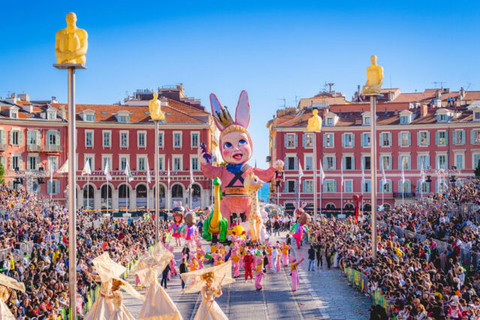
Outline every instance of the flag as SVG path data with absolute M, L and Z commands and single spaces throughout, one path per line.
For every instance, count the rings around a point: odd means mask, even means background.
M 362 171 L 361 186 L 362 184 L 361 188 L 361 192 L 363 195 L 364 186 L 366 179 L 365 180 L 365 175 L 364 166 L 362 162 Z
M 68 173 L 68 159 L 67 159 L 60 169 L 57 170 L 57 173 Z
M 320 174 L 321 184 L 323 185 L 325 178 L 325 174 L 323 168 L 321 160 L 320 162 Z
M 152 179 L 151 181 L 151 176 L 149 166 L 148 158 L 147 157 L 147 162 L 146 166 L 147 172 L 147 182 L 150 183 L 151 183 Z
M 344 183 L 344 179 L 343 166 L 343 162 L 342 160 L 341 167 L 341 186 L 343 190 Z
M 128 183 L 129 182 L 133 181 L 133 176 L 130 169 L 128 160 L 126 164 L 125 170 L 124 172 L 128 179 Z
M 405 175 L 404 170 L 405 162 L 405 158 L 402 159 L 402 163 L 401 178 L 402 182 L 405 183 Z
M 107 182 L 112 180 L 112 177 L 110 173 L 109 167 L 109 163 L 107 162 L 106 161 L 105 170 L 104 168 L 104 173 L 106 177 L 106 180 Z
M 382 181 L 384 185 L 388 182 L 387 181 L 385 171 L 383 166 L 382 169 Z
M 422 184 L 423 183 L 426 181 L 424 169 L 424 165 L 422 161 L 421 165 L 421 169 L 420 174 Z
M 90 161 L 89 163 L 88 159 L 85 163 L 84 167 L 81 174 L 82 176 L 85 175 L 91 175 L 92 173 L 90 165 Z
M 170 162 L 168 162 L 167 177 L 167 181 L 169 185 L 171 180 L 170 173 Z
M 303 171 L 301 164 L 299 162 L 299 178 L 302 178 L 304 174 Z
M 192 185 L 195 181 L 194 179 L 192 166 L 190 166 L 190 184 Z

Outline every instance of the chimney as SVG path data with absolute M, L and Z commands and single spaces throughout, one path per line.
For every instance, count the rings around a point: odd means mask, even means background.
M 426 104 L 422 104 L 420 107 L 420 117 L 425 117 L 428 113 L 428 105 Z
M 334 85 L 334 83 L 328 83 L 329 89 L 329 93 L 332 93 L 332 89 Z
M 465 98 L 466 94 L 466 92 L 464 88 L 462 86 L 460 90 L 460 94 L 459 96 L 460 100 L 463 100 Z
M 19 101 L 30 101 L 29 94 L 23 93 L 22 94 L 18 94 L 17 97 Z
M 58 103 L 56 96 L 52 96 L 51 99 L 51 103 Z
M 324 108 L 320 110 L 322 111 L 321 114 L 322 118 L 324 119 L 329 112 L 329 108 Z

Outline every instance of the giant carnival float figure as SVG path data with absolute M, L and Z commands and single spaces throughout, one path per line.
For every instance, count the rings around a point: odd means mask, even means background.
M 267 169 L 253 168 L 247 164 L 252 155 L 253 147 L 251 137 L 247 130 L 250 120 L 250 109 L 247 91 L 242 91 L 239 98 L 235 114 L 235 121 L 231 116 L 227 108 L 223 108 L 215 94 L 210 94 L 210 99 L 213 118 L 218 128 L 221 132 L 219 141 L 220 151 L 226 166 L 214 166 L 211 161 L 211 156 L 207 151 L 205 147 L 199 148 L 198 152 L 202 171 L 205 176 L 211 179 L 217 178 L 221 179 L 221 183 L 220 187 L 222 195 L 222 200 L 220 206 L 221 215 L 225 218 L 231 227 L 236 225 L 249 219 L 252 205 L 250 197 L 245 187 L 244 183 L 247 176 L 252 172 L 259 179 L 266 182 L 271 181 L 275 176 L 276 171 L 283 170 L 284 163 L 280 160 L 275 161 L 272 167 Z M 208 229 L 208 225 L 204 226 Z

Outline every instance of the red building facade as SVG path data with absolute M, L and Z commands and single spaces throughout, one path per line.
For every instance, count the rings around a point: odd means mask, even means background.
M 453 182 L 460 183 L 464 179 L 471 177 L 480 160 L 480 110 L 475 101 L 480 98 L 480 92 L 454 92 L 442 95 L 435 90 L 431 98 L 425 90 L 423 98 L 415 94 L 401 94 L 398 89 L 385 89 L 384 98 L 377 106 L 377 119 L 378 205 L 393 206 L 397 202 L 407 201 L 438 191 Z M 268 123 L 270 134 L 270 161 L 281 159 L 285 161 L 285 184 L 278 188 L 271 188 L 271 199 L 279 201 L 283 205 L 296 202 L 313 203 L 313 156 L 317 158 L 318 169 L 322 165 L 325 176 L 322 185 L 319 173 L 317 203 L 318 207 L 329 208 L 353 208 L 353 195 L 363 193 L 366 210 L 370 208 L 370 125 L 371 117 L 368 103 L 360 102 L 328 105 L 328 93 L 321 93 L 326 96 L 322 104 L 313 103 L 302 108 L 291 108 L 278 111 L 276 117 Z M 312 133 L 306 133 L 307 122 L 313 108 L 319 109 L 323 119 L 322 131 L 316 134 L 316 144 Z M 304 175 L 299 179 L 301 166 Z M 425 180 L 421 179 L 422 167 Z
M 154 163 L 155 129 L 148 112 L 148 100 L 152 98 L 152 92 L 142 90 L 118 105 L 100 105 L 78 104 L 76 109 L 77 125 L 77 207 L 98 209 L 103 208 L 154 208 L 154 193 L 155 187 Z M 61 201 L 66 200 L 66 175 L 55 171 L 65 162 L 67 155 L 67 120 L 66 105 L 55 101 L 37 102 L 12 98 L 2 102 L 2 108 L 5 112 L 0 120 L 0 126 L 4 131 L 3 147 L 1 157 L 6 169 L 5 181 L 15 187 L 25 187 L 30 192 L 40 193 Z M 159 142 L 160 208 L 172 207 L 174 200 L 195 207 L 204 207 L 210 205 L 212 192 L 211 181 L 201 174 L 197 153 L 197 149 L 203 141 L 211 149 L 216 147 L 215 128 L 210 116 L 197 100 L 185 97 L 181 85 L 174 88 L 159 89 L 159 96 L 166 119 L 166 123 L 161 123 L 158 135 Z M 80 175 L 87 161 L 92 169 L 91 175 Z M 107 182 L 104 170 L 107 163 L 112 177 L 111 181 Z M 13 108 L 18 110 L 18 118 L 12 117 L 5 111 Z M 125 174 L 127 163 L 134 179 L 129 182 Z M 148 182 L 147 170 L 150 170 L 151 182 Z M 38 177 L 43 178 L 44 184 L 39 183 Z M 17 138 L 15 131 L 20 132 L 21 138 Z

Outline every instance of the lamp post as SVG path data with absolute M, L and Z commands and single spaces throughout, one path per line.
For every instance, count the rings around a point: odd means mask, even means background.
M 376 101 L 377 97 L 380 93 L 383 80 L 383 68 L 377 64 L 377 57 L 374 55 L 371 56 L 371 66 L 367 67 L 366 71 L 367 75 L 367 80 L 365 86 L 363 87 L 362 94 L 370 98 L 370 115 L 371 119 L 370 123 L 371 147 L 371 231 L 372 253 L 372 258 L 376 261 L 377 245 L 377 223 L 376 219 L 377 209 L 377 180 L 376 176 L 377 164 L 377 157 L 376 119 Z
M 321 132 L 322 124 L 322 118 L 318 114 L 318 110 L 313 108 L 312 113 L 312 117 L 308 118 L 307 131 L 313 133 L 313 144 L 314 148 L 313 165 L 314 172 L 313 175 L 314 181 L 313 185 L 314 215 L 314 220 L 316 224 L 317 218 L 317 174 L 317 138 L 316 140 L 317 132 Z
M 155 132 L 154 136 L 155 142 L 155 157 L 154 161 L 155 179 L 155 242 L 159 243 L 160 239 L 159 232 L 160 227 L 159 210 L 159 143 L 158 139 L 159 127 L 159 121 L 165 122 L 165 116 L 161 109 L 161 103 L 158 99 L 158 93 L 154 92 L 152 100 L 149 101 L 149 108 L 150 116 L 152 120 L 155 124 Z
M 76 159 L 75 154 L 76 140 L 76 124 L 75 120 L 76 116 L 75 105 L 75 69 L 85 69 L 86 58 L 86 54 L 88 47 L 88 35 L 86 31 L 77 27 L 76 24 L 77 19 L 75 13 L 70 12 L 66 17 L 67 27 L 56 32 L 55 52 L 57 59 L 57 63 L 53 65 L 56 69 L 68 70 L 68 162 L 68 201 L 69 223 L 69 307 L 69 319 L 76 319 L 76 294 L 77 288 L 76 269 L 77 265 L 76 260 L 76 191 L 75 185 L 76 181 Z

